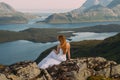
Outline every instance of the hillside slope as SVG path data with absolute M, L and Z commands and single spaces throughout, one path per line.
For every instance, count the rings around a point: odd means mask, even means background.
M 88 57 L 95 56 L 93 57 L 99 56 L 104 57 L 110 60 L 113 60 L 119 63 L 120 63 L 120 57 L 119 59 L 120 53 L 120 33 L 112 37 L 108 38 L 104 40 L 91 40 L 76 42 L 71 42 L 71 57 L 74 58 L 84 57 Z M 35 60 L 37 63 L 41 61 L 44 57 L 48 55 L 53 48 L 57 48 L 55 47 L 52 48 L 45 51 Z
M 22 13 L 15 10 L 14 8 L 7 4 L 3 2 L 0 2 L 0 24 L 5 24 L 18 23 L 27 23 L 29 19 L 33 18 L 37 18 L 37 16 L 30 14 L 26 13 Z
M 108 59 L 114 60 L 120 63 L 120 56 L 119 58 L 120 54 L 120 33 L 118 34 L 117 35 L 106 39 L 100 44 L 96 46 L 92 49 L 93 55 L 97 56 L 101 56 L 104 57 Z

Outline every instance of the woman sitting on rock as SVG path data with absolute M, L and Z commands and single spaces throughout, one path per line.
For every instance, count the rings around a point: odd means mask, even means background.
M 70 60 L 70 45 L 66 40 L 65 36 L 63 35 L 59 35 L 58 37 L 58 41 L 61 43 L 57 46 L 57 50 L 53 49 L 48 56 L 41 61 L 38 65 L 39 68 L 44 69 L 48 68 L 50 66 L 57 65 L 61 63 L 62 61 L 66 61 L 66 54 L 68 54 L 68 60 Z

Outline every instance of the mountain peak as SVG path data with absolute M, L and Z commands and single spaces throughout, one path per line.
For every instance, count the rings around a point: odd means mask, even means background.
M 1 2 L 0 1 L 0 5 L 3 5 L 7 3 Z
M 95 0 L 94 4 L 96 5 L 100 4 L 100 1 L 99 0 Z
M 93 6 L 99 5 L 106 6 L 114 0 L 86 0 L 86 2 L 79 8 L 72 11 L 73 13 L 77 13 L 75 12 L 80 13 L 82 12 L 87 10 L 85 9 L 87 9 Z
M 116 7 L 116 6 L 120 4 L 120 0 L 114 0 L 107 6 L 110 8 Z
M 84 7 L 86 9 L 93 6 L 98 5 L 106 6 L 113 0 L 88 0 L 80 7 Z
M 88 0 L 81 6 L 84 7 L 86 9 L 92 6 L 100 4 L 99 0 Z
M 27 19 L 28 13 L 27 16 L 24 14 L 15 10 L 15 9 L 8 4 L 3 2 L 0 2 L 0 24 L 5 24 L 18 23 L 26 23 L 28 21 Z
M 9 12 L 7 13 L 15 12 L 15 9 L 13 8 L 9 5 L 3 2 L 0 2 L 0 12 Z
M 92 10 L 96 10 L 105 8 L 105 7 L 99 4 L 97 5 L 92 6 L 84 11 L 84 12 L 87 11 Z

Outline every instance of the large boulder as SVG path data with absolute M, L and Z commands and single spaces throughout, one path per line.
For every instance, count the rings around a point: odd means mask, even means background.
M 31 61 L 27 61 L 16 63 L 12 65 L 4 67 L 5 68 L 0 68 L 0 80 L 90 80 L 92 79 L 97 80 L 95 79 L 99 80 L 103 79 L 106 80 L 110 78 L 111 78 L 119 80 L 120 78 L 120 65 L 113 61 L 109 61 L 104 58 L 100 57 L 82 57 L 84 58 L 79 58 L 65 61 L 58 65 L 56 65 L 49 67 L 46 69 L 42 69 L 38 68 L 37 64 L 36 63 Z M 97 79 L 100 78 L 102 79 Z
M 8 80 L 5 75 L 0 73 L 0 80 Z
M 11 65 L 0 71 L 1 73 L 0 77 L 1 79 L 0 80 L 8 80 L 6 79 L 11 80 L 9 79 L 16 80 L 28 80 L 33 79 L 38 77 L 41 72 L 41 70 L 40 70 L 35 62 L 30 62 L 32 61 L 28 62 L 24 61 L 26 62 L 22 62 Z
M 101 75 L 105 77 L 109 77 L 108 78 L 113 76 L 111 73 L 111 64 L 113 69 L 112 70 L 114 70 L 118 68 L 119 69 L 118 67 L 114 68 L 117 64 L 117 63 L 113 61 L 109 61 L 104 58 L 100 57 L 91 57 L 87 58 L 87 57 L 85 58 L 74 59 L 72 60 L 63 62 L 59 65 L 55 65 L 51 67 L 47 68 L 48 73 L 52 76 L 53 80 L 87 80 L 88 77 L 93 76 L 97 76 Z M 115 73 L 114 72 L 114 76 L 117 75 L 117 76 L 120 75 L 119 71 Z M 115 71 L 112 71 L 113 72 Z

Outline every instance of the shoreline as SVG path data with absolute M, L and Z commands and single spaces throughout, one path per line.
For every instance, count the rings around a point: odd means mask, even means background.
M 108 25 L 99 25 L 90 27 L 78 28 L 68 28 L 70 29 L 66 28 L 31 28 L 21 31 L 18 32 L 5 30 L 0 30 L 0 43 L 7 42 L 9 42 L 19 40 L 26 40 L 34 42 L 37 42 L 35 43 L 40 42 L 44 43 L 47 42 L 53 42 L 57 40 L 56 37 L 57 36 L 61 34 L 65 35 L 67 38 L 71 38 L 70 37 L 75 35 L 72 33 L 82 32 L 93 32 L 98 33 L 113 32 L 118 32 L 119 34 L 120 30 L 120 25 L 115 24 L 112 24 Z M 63 31 L 65 31 L 64 33 L 60 33 Z
M 0 61 L 1 59 L 0 63 L 5 64 L 10 64 L 16 62 L 18 62 L 22 60 L 35 60 L 41 53 L 50 48 L 58 44 L 59 43 L 58 41 L 56 42 L 40 43 L 37 43 L 24 40 L 19 40 L 17 41 L 11 42 L 0 44 L 0 48 L 1 54 Z M 79 33 L 79 35 L 77 35 L 74 37 L 69 38 L 72 40 L 70 41 L 68 39 L 68 42 L 75 42 L 86 40 L 95 40 L 95 37 L 98 41 L 100 37 L 100 41 L 102 36 L 102 40 L 111 36 L 115 35 L 117 33 L 113 34 L 115 33 L 97 33 L 85 32 L 81 32 L 83 33 Z M 9 57 L 5 56 L 8 55 L 9 55 Z M 83 35 L 85 36 L 82 36 Z
M 75 22 L 71 23 L 73 22 L 63 22 L 65 23 L 57 22 L 59 23 L 55 22 L 51 23 L 50 22 L 42 21 L 37 21 L 36 24 L 73 24 L 86 23 L 93 23 L 100 22 L 98 23 L 107 22 L 120 22 L 120 20 L 112 20 L 114 21 L 110 20 L 104 20 L 100 21 L 85 21 Z

